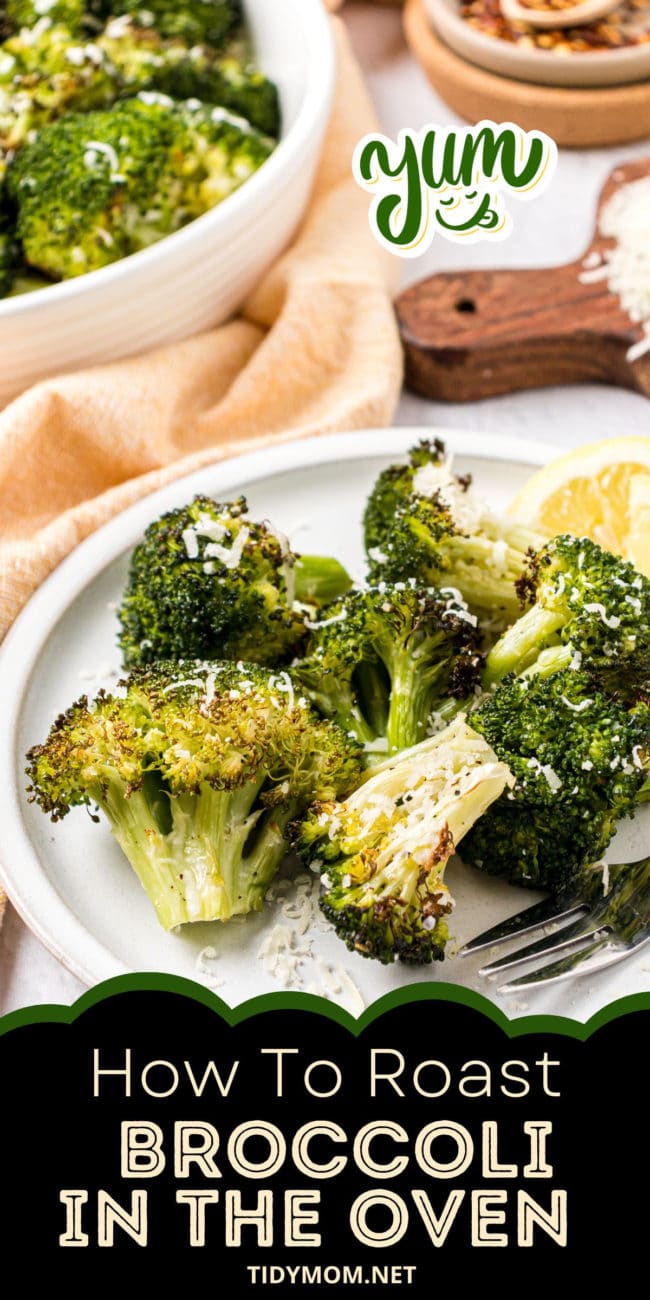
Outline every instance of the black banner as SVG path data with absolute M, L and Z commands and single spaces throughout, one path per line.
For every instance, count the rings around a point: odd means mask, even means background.
M 647 1162 L 646 1083 L 641 1062 L 650 1024 L 650 998 L 639 994 L 601 1012 L 589 1026 L 545 1017 L 511 1023 L 480 996 L 449 986 L 419 986 L 397 992 L 371 1008 L 358 1025 L 332 1005 L 304 995 L 266 996 L 232 1012 L 204 989 L 179 980 L 147 976 L 112 982 L 92 991 L 74 1008 L 37 1008 L 8 1017 L 0 1025 L 0 1067 L 3 1084 L 3 1260 L 24 1258 L 26 1248 L 72 1279 L 89 1258 L 186 1255 L 190 1264 L 208 1256 L 226 1295 L 325 1293 L 333 1287 L 401 1286 L 410 1296 L 431 1296 L 432 1278 L 464 1261 L 485 1281 L 498 1281 L 507 1250 L 510 1276 L 531 1276 L 591 1257 L 599 1240 L 625 1246 L 626 1267 L 641 1251 L 647 1214 L 631 1188 Z

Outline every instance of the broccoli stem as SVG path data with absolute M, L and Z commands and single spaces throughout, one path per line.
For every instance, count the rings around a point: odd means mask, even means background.
M 167 931 L 187 922 L 221 920 L 261 908 L 268 885 L 278 869 L 287 850 L 283 834 L 292 814 L 292 809 L 266 810 L 257 800 L 264 781 L 263 776 L 234 791 L 218 791 L 204 783 L 197 794 L 168 795 L 170 829 L 166 834 L 159 828 L 166 823 L 162 785 L 158 785 L 152 807 L 152 785 L 129 793 L 124 784 L 114 779 L 97 794 L 97 802 L 107 816 L 114 835 L 139 878 L 154 907 L 161 924 Z
M 442 676 L 448 660 L 443 658 L 439 664 L 423 668 L 416 656 L 407 652 L 392 656 L 390 665 L 391 681 L 391 693 L 386 731 L 389 752 L 394 753 L 411 747 L 424 739 L 431 709 L 432 692 L 438 679 Z
M 454 586 L 461 590 L 470 608 L 491 613 L 498 607 L 514 619 L 520 612 L 520 604 L 514 585 L 523 568 L 525 555 L 508 545 L 504 561 L 497 569 L 494 562 L 494 541 L 477 536 L 456 536 L 443 540 L 436 540 L 418 520 L 410 519 L 411 526 L 419 542 L 430 550 L 434 569 L 430 579 L 438 586 Z
M 364 722 L 368 724 L 373 739 L 385 735 L 388 715 L 390 686 L 386 684 L 379 665 L 365 661 L 360 664 L 353 677 Z
M 425 732 L 434 735 L 439 734 L 449 726 L 460 713 L 469 714 L 476 703 L 476 696 L 458 698 L 446 695 L 443 699 L 435 701 L 431 710 Z
M 560 611 L 547 610 L 536 605 L 517 620 L 511 628 L 506 631 L 489 653 L 486 662 L 484 682 L 487 687 L 499 682 L 510 672 L 520 673 L 534 663 L 541 651 L 562 627 L 566 620 L 566 615 Z
M 446 732 L 380 764 L 343 805 L 334 806 L 330 827 L 318 825 L 318 835 L 311 848 L 323 854 L 328 882 L 320 906 L 350 949 L 388 963 L 396 958 L 417 964 L 441 959 L 448 936 L 447 915 L 454 905 L 443 877 L 447 862 L 472 826 L 513 781 L 508 770 L 460 717 Z
M 447 793 L 439 802 L 436 809 L 437 818 L 444 818 L 456 848 L 475 823 L 479 820 L 500 795 L 504 786 L 503 771 L 501 765 L 496 765 L 491 769 L 487 763 L 483 769 L 477 768 L 475 774 L 475 784 L 466 789 L 460 797 L 454 793 Z
M 521 564 L 501 574 L 491 566 L 493 548 L 491 544 L 467 538 L 456 538 L 445 547 L 449 561 L 448 577 L 450 585 L 459 587 L 471 609 L 490 612 L 501 608 L 508 617 L 516 618 L 520 611 L 520 605 L 514 584 L 521 571 Z
M 335 558 L 315 556 L 301 556 L 296 562 L 294 571 L 295 581 L 295 599 L 301 603 L 321 605 L 330 603 L 346 594 L 352 585 L 352 580 L 343 566 Z
M 573 648 L 569 645 L 559 645 L 541 651 L 537 658 L 521 675 L 525 677 L 535 676 L 545 678 L 570 667 L 574 656 Z

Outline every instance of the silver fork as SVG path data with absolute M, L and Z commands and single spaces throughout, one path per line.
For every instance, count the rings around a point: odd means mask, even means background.
M 508 993 L 548 984 L 578 974 L 589 974 L 620 961 L 650 940 L 650 856 L 636 863 L 609 866 L 604 872 L 604 881 L 608 884 L 607 893 L 603 889 L 603 877 L 594 871 L 593 883 L 580 893 L 538 903 L 477 936 L 460 949 L 459 956 L 466 956 L 551 925 L 560 927 L 544 937 L 482 967 L 479 975 L 494 976 L 519 965 L 566 951 L 558 960 L 537 966 L 529 973 L 500 986 L 498 992 Z

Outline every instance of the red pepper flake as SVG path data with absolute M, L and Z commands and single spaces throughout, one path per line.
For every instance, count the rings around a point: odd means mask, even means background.
M 460 0 L 460 11 L 462 18 L 477 30 L 490 37 L 529 48 L 536 48 L 560 55 L 575 53 L 590 53 L 650 43 L 650 0 L 628 0 L 612 13 L 592 23 L 575 27 L 540 30 L 525 22 L 507 23 L 501 12 L 499 0 Z M 545 12 L 571 9 L 578 0 L 520 0 L 526 7 Z

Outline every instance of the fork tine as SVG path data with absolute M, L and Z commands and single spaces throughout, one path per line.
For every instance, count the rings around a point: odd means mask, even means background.
M 630 950 L 628 945 L 618 945 L 610 934 L 601 936 L 588 946 L 502 985 L 498 989 L 499 994 L 509 994 L 548 984 L 578 975 L 592 974 L 618 962 L 628 956 Z M 645 942 L 650 938 L 648 933 Z
M 565 923 L 556 932 L 482 967 L 478 974 L 488 976 L 515 966 L 567 950 L 558 960 L 537 966 L 531 971 L 498 987 L 501 995 L 552 983 L 577 974 L 588 974 L 617 963 L 650 942 L 650 856 L 638 862 L 610 866 L 609 889 L 603 893 L 587 880 L 584 897 L 566 898 L 563 910 L 557 911 L 551 902 L 537 904 L 476 937 L 461 949 L 463 955 L 526 932 L 552 920 Z M 585 913 L 571 921 L 577 912 Z
M 479 970 L 479 975 L 491 975 L 531 960 L 539 956 L 550 955 L 565 948 L 587 940 L 600 933 L 604 927 L 602 921 L 588 914 L 558 931 L 493 961 Z
M 545 899 L 510 917 L 480 934 L 463 945 L 458 952 L 457 956 L 468 956 L 487 947 L 493 946 L 514 937 L 527 934 L 545 924 L 567 920 L 586 909 L 587 903 L 571 900 L 563 906 L 555 899 Z

